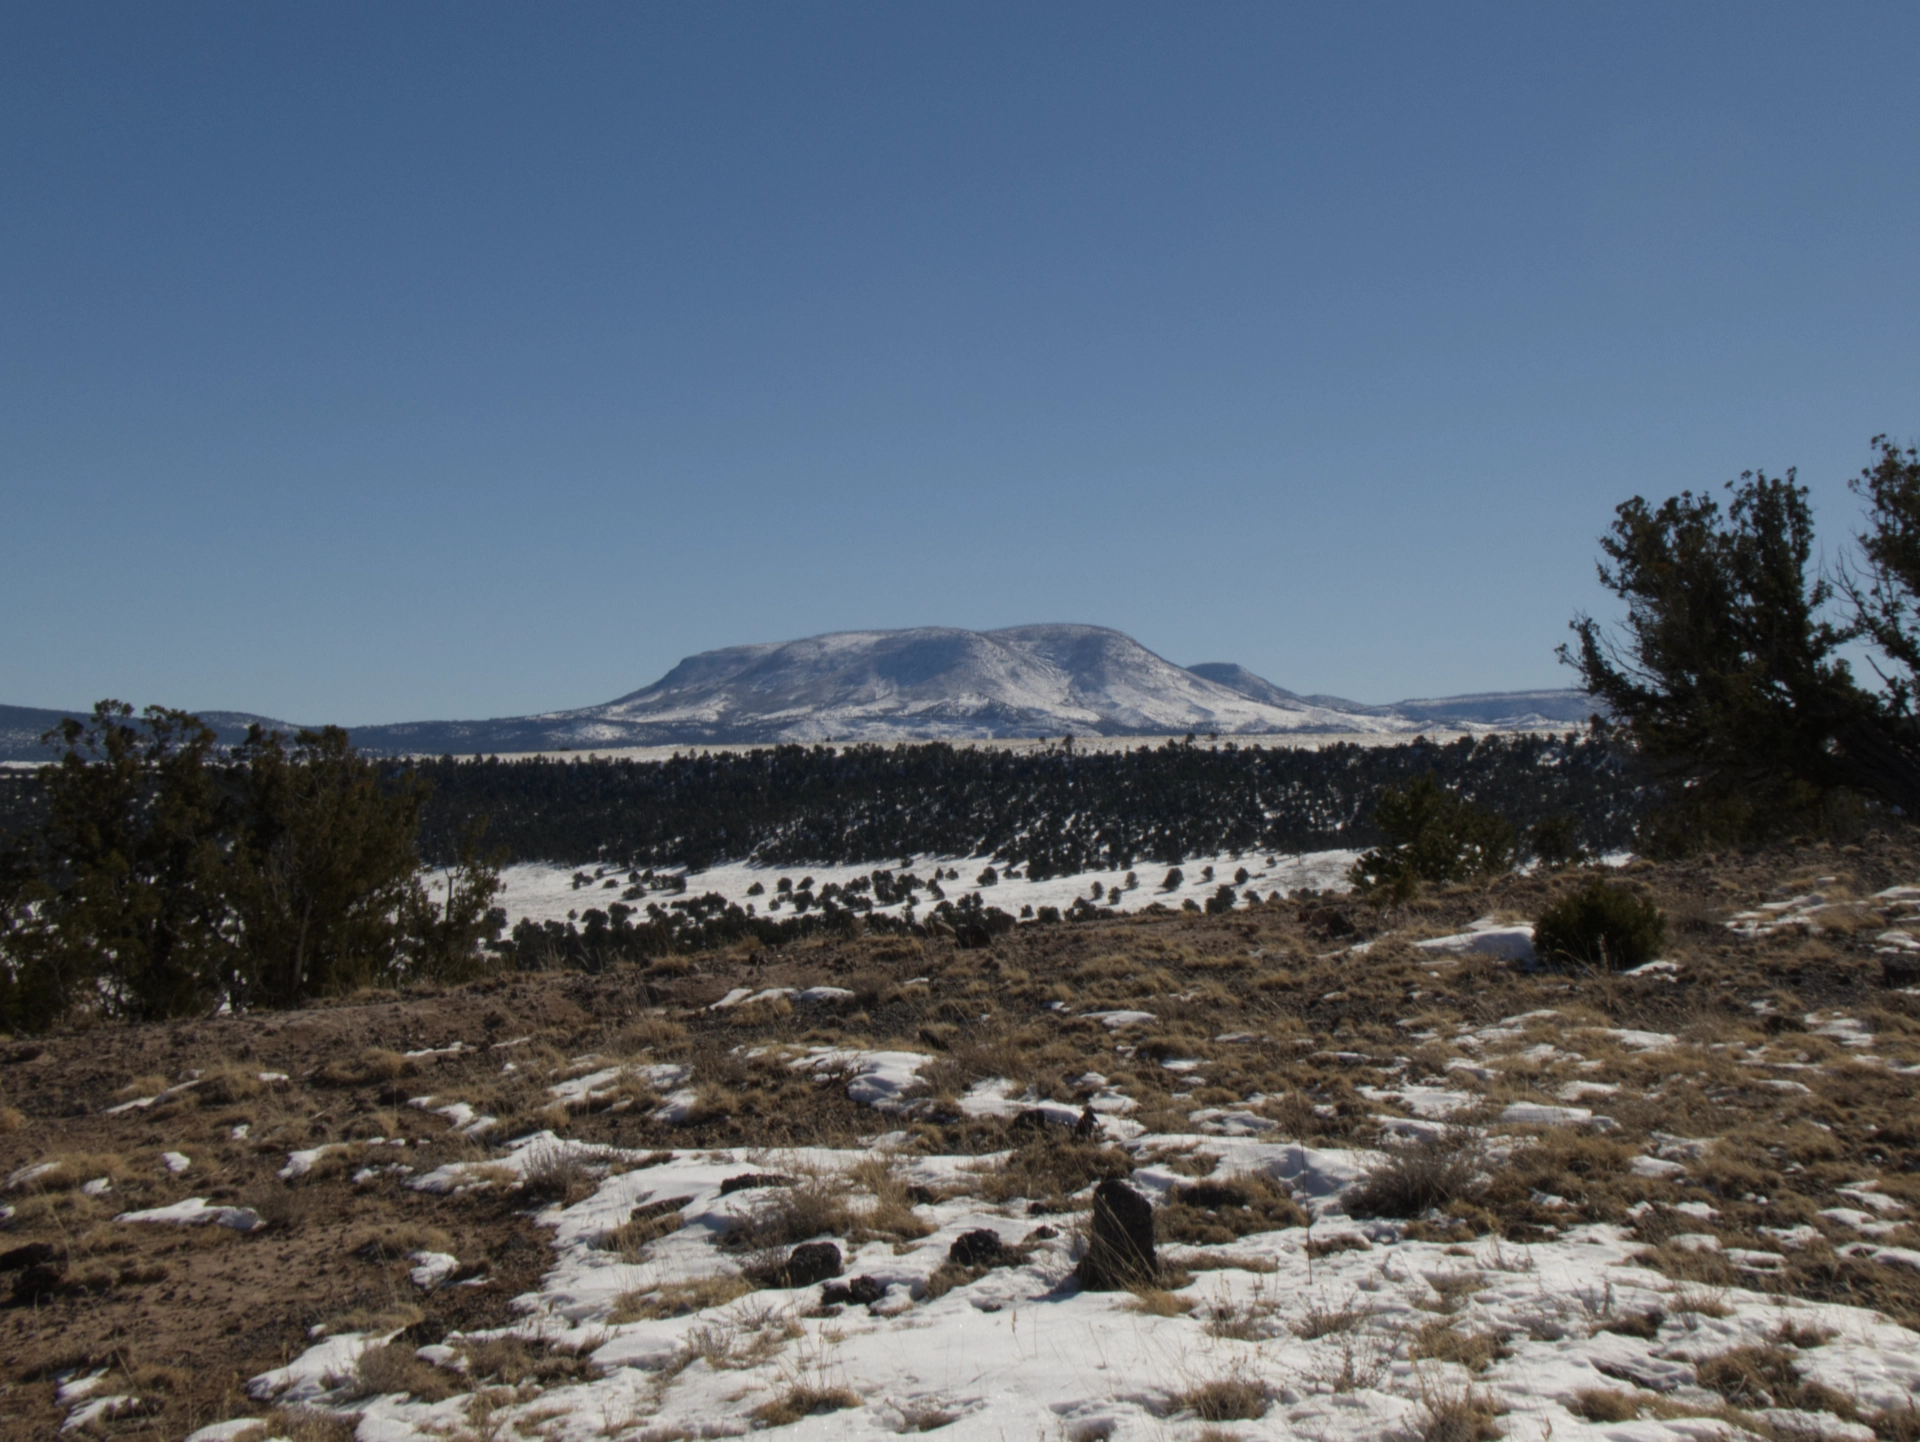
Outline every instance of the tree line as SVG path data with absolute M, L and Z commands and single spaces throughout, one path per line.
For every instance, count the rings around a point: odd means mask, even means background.
M 511 860 L 703 869 L 722 861 L 752 859 L 771 865 L 884 863 L 918 855 L 979 856 L 1023 867 L 1033 879 L 1096 870 L 1117 871 L 1231 851 L 1295 851 L 1372 845 L 1383 837 L 1372 816 L 1377 793 L 1427 774 L 1483 808 L 1505 815 L 1524 833 L 1552 816 L 1575 828 L 1585 846 L 1606 849 L 1630 843 L 1645 797 L 1625 747 L 1579 734 L 1534 734 L 1384 746 L 1332 745 L 1317 750 L 1177 742 L 1122 751 L 1076 751 L 1064 746 L 1021 752 L 938 743 L 768 748 L 760 751 L 690 754 L 662 761 L 444 759 L 417 767 L 433 790 L 422 817 L 422 852 L 433 861 L 453 858 L 470 817 L 486 816 L 489 842 Z

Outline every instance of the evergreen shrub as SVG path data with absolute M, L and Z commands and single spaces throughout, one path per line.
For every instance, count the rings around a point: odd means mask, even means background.
M 1666 936 L 1666 918 L 1652 902 L 1625 889 L 1596 880 L 1547 907 L 1534 926 L 1534 947 L 1541 957 L 1569 959 L 1579 963 L 1619 970 L 1634 968 L 1656 958 Z

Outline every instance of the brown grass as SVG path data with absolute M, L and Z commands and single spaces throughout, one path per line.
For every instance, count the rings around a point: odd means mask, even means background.
M 428 1402 L 443 1400 L 455 1392 L 457 1379 L 419 1359 L 413 1347 L 400 1342 L 366 1348 L 360 1355 L 348 1384 L 349 1395 L 357 1399 L 403 1393 Z
M 1456 1393 L 1423 1385 L 1422 1412 L 1416 1435 L 1420 1442 L 1493 1442 L 1505 1434 L 1496 1420 L 1499 1412 L 1491 1398 L 1468 1389 Z
M 1126 1310 L 1146 1315 L 1165 1317 L 1183 1316 L 1191 1312 L 1195 1305 L 1195 1299 L 1183 1297 L 1172 1291 L 1155 1287 L 1139 1287 L 1132 1289 L 1132 1297 L 1125 1305 Z
M 1210 1422 L 1255 1420 L 1265 1415 L 1271 1403 L 1263 1383 L 1239 1374 L 1201 1382 L 1175 1395 L 1171 1400 L 1178 1409 L 1192 1412 L 1200 1420 Z
M 729 1249 L 757 1251 L 786 1248 L 827 1236 L 846 1237 L 855 1223 L 847 1199 L 845 1185 L 830 1178 L 817 1176 L 801 1179 L 791 1186 L 769 1190 L 758 1195 L 725 1236 L 725 1244 Z
M 467 1375 L 473 1380 L 516 1386 L 528 1381 L 549 1385 L 587 1380 L 599 1375 L 598 1370 L 586 1357 L 570 1351 L 539 1347 L 514 1337 L 502 1337 L 478 1341 L 463 1341 L 457 1346 L 467 1365 Z
M 764 1426 L 771 1427 L 789 1425 L 810 1416 L 860 1407 L 863 1400 L 848 1388 L 827 1386 L 797 1385 L 788 1389 L 778 1398 L 753 1409 L 750 1415 Z
M 989 1201 L 1002 1202 L 1026 1198 L 1045 1209 L 1066 1210 L 1065 1198 L 1106 1177 L 1125 1179 L 1132 1171 L 1131 1159 L 1119 1149 L 1072 1141 L 1062 1129 L 1048 1127 L 1049 1134 L 1019 1144 L 1002 1165 L 983 1169 L 978 1187 L 980 1195 Z
M 641 1203 L 632 1209 L 626 1221 L 603 1235 L 596 1244 L 601 1249 L 617 1252 L 628 1262 L 637 1262 L 643 1259 L 651 1243 L 676 1231 L 684 1224 L 684 1217 L 679 1209 L 692 1200 L 690 1195 Z
M 678 1317 L 724 1305 L 754 1290 L 752 1282 L 737 1274 L 724 1274 L 689 1281 L 669 1282 L 653 1289 L 626 1293 L 618 1299 L 610 1318 L 614 1324 Z
M 533 1158 L 522 1174 L 522 1190 L 525 1195 L 541 1200 L 571 1205 L 591 1196 L 599 1183 L 588 1163 L 577 1151 L 569 1147 L 547 1146 Z
M 382 1048 L 368 1048 L 354 1058 L 335 1060 L 324 1065 L 315 1076 L 317 1080 L 330 1085 L 346 1087 L 358 1087 L 416 1074 L 418 1069 L 414 1061 L 397 1052 Z
M 1422 1325 L 1411 1341 L 1409 1355 L 1416 1359 L 1429 1359 L 1456 1363 L 1477 1374 L 1509 1354 L 1502 1336 L 1488 1331 L 1460 1331 L 1452 1321 L 1436 1320 Z
M 1357 1297 L 1351 1296 L 1338 1307 L 1329 1307 L 1323 1299 L 1309 1302 L 1298 1320 L 1292 1324 L 1290 1330 L 1298 1337 L 1309 1340 L 1352 1331 L 1373 1314 L 1374 1308 L 1357 1302 Z
M 1476 1134 L 1468 1128 L 1458 1127 L 1396 1147 L 1346 1197 L 1350 1215 L 1415 1218 L 1435 1209 L 1442 1209 L 1476 1190 L 1483 1163 L 1482 1146 Z
M 1218 1181 L 1202 1181 L 1174 1189 L 1166 1205 L 1155 1210 L 1155 1238 L 1162 1243 L 1225 1244 L 1247 1235 L 1307 1225 L 1309 1218 L 1283 1185 L 1261 1173 L 1244 1173 Z

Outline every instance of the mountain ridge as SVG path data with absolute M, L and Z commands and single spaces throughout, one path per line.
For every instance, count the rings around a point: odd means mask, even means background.
M 656 682 L 596 706 L 484 720 L 435 720 L 347 728 L 361 750 L 389 754 L 488 754 L 669 745 L 739 745 L 944 739 L 958 741 L 1053 735 L 1113 736 L 1175 734 L 1371 734 L 1386 737 L 1441 725 L 1531 729 L 1578 724 L 1595 708 L 1578 690 L 1542 690 L 1414 699 L 1383 707 L 1287 690 L 1232 662 L 1176 665 L 1111 627 L 1057 623 L 977 631 L 940 627 L 836 632 L 784 642 L 734 646 L 685 657 Z M 71 713 L 0 705 L 0 760 L 46 759 L 37 737 Z M 201 713 L 226 745 L 241 738 L 250 722 L 291 731 L 290 724 L 240 711 Z

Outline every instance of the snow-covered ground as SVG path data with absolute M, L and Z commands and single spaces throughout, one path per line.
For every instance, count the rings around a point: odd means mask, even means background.
M 795 1395 L 824 1407 L 782 1428 L 793 1439 L 888 1437 L 933 1426 L 954 1439 L 1199 1439 L 1207 1389 L 1236 1388 L 1244 1404 L 1227 1436 L 1326 1441 L 1420 1435 L 1436 1409 L 1474 1397 L 1499 1414 L 1507 1438 L 1679 1442 L 1745 1435 L 1709 1417 L 1724 1401 L 1696 1381 L 1696 1364 L 1738 1348 L 1792 1344 L 1796 1370 L 1868 1412 L 1905 1407 L 1920 1385 L 1920 1338 L 1873 1312 L 1732 1288 L 1692 1292 L 1634 1261 L 1637 1248 L 1613 1225 L 1573 1227 L 1551 1242 L 1448 1244 L 1407 1239 L 1403 1224 L 1349 1218 L 1343 1198 L 1379 1155 L 1209 1132 L 1131 1136 L 1132 1185 L 1157 1203 L 1194 1178 L 1181 1161 L 1205 1150 L 1219 1179 L 1256 1173 L 1287 1184 L 1314 1221 L 1216 1246 L 1163 1248 L 1163 1262 L 1197 1275 L 1172 1309 L 1150 1296 L 1083 1291 L 1071 1279 L 1084 1244 L 1071 1216 L 1031 1217 L 1023 1200 L 991 1204 L 976 1189 L 998 1158 L 911 1155 L 903 1132 L 880 1132 L 863 1151 L 720 1149 L 641 1155 L 538 1134 L 515 1141 L 505 1159 L 445 1166 L 412 1182 L 425 1195 L 503 1184 L 571 1154 L 604 1176 L 591 1197 L 538 1215 L 551 1232 L 555 1263 L 506 1329 L 417 1349 L 423 1361 L 460 1370 L 465 1346 L 501 1336 L 592 1358 L 597 1377 L 528 1394 L 488 1387 L 437 1402 L 354 1394 L 357 1357 L 387 1335 L 331 1335 L 249 1385 L 256 1401 L 356 1417 L 359 1442 L 415 1442 L 451 1436 L 702 1438 L 744 1435 Z M 713 1245 L 774 1192 L 736 1184 L 744 1173 L 837 1178 L 861 1208 L 855 1172 L 879 1159 L 928 1200 L 914 1209 L 929 1234 L 915 1242 L 846 1243 L 841 1283 L 865 1278 L 869 1305 L 824 1306 L 820 1286 L 739 1291 L 740 1257 Z M 985 1229 L 1011 1251 L 1005 1263 L 942 1291 L 937 1274 L 962 1235 Z M 666 1200 L 681 1223 L 630 1261 L 603 1243 L 637 1209 Z M 1836 1417 L 1757 1408 L 1775 1435 L 1871 1442 L 1871 1430 Z M 1478 1375 L 1417 1343 L 1434 1330 L 1499 1339 L 1499 1356 Z M 1656 1394 L 1666 1412 L 1627 1423 L 1586 1421 L 1580 1393 Z M 423 1252 L 412 1278 L 423 1289 L 448 1284 L 459 1259 Z M 1527 1017 L 1481 1031 L 1487 1047 L 1520 1041 Z M 1472 1098 L 1433 1091 L 1411 1108 L 1442 1114 Z M 1591 1113 L 1570 1109 L 1540 1123 L 1584 1122 Z M 198 1442 L 232 1436 L 232 1423 L 194 1434 Z M 1877 1211 L 1900 1205 L 1868 1190 Z
M 1164 886 L 1172 868 L 1143 862 L 1133 868 L 1135 882 L 1129 889 L 1126 871 L 1091 871 L 1033 881 L 1019 867 L 1011 874 L 1000 870 L 989 857 L 914 857 L 904 869 L 896 860 L 888 868 L 900 875 L 910 872 L 927 883 L 937 870 L 945 897 L 957 903 L 966 893 L 979 893 L 982 903 L 1020 917 L 1023 907 L 1054 906 L 1064 911 L 1080 898 L 1091 898 L 1096 882 L 1102 889 L 1102 904 L 1123 912 L 1140 910 L 1155 902 L 1178 909 L 1186 899 L 1202 905 L 1244 868 L 1249 876 L 1241 891 L 1289 894 L 1297 889 L 1347 890 L 1347 873 L 1358 853 L 1344 849 L 1290 855 L 1264 852 L 1227 853 L 1189 859 L 1180 865 L 1181 882 L 1170 890 Z M 593 907 L 604 909 L 627 889 L 628 869 L 605 866 L 564 866 L 530 862 L 505 868 L 500 903 L 508 913 L 510 927 L 524 918 L 537 922 L 569 920 Z M 797 887 L 810 877 L 816 895 L 828 885 L 871 875 L 875 864 L 771 867 L 742 861 L 691 873 L 680 869 L 655 874 L 684 876 L 685 893 L 652 892 L 636 906 L 711 893 L 775 918 L 797 915 L 788 902 L 773 910 L 783 877 Z M 925 916 L 938 901 L 924 887 L 913 896 L 916 915 Z M 983 886 L 978 879 L 989 866 L 998 872 L 997 882 Z M 874 909 L 888 915 L 904 915 L 906 903 Z M 588 876 L 588 884 L 575 887 L 575 874 Z

